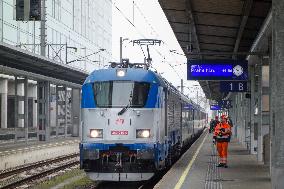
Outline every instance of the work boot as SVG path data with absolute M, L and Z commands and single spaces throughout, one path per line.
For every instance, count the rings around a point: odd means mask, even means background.
M 216 167 L 224 167 L 224 164 L 223 163 L 219 163 Z
M 226 164 L 223 165 L 224 168 L 228 168 L 228 165 Z

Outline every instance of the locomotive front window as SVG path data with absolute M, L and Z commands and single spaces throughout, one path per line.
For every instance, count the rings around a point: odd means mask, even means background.
M 105 82 L 95 82 L 93 86 L 95 102 L 97 107 L 116 107 L 118 108 L 127 106 L 132 107 L 144 107 L 146 103 L 150 86 L 150 84 L 146 82 L 142 82 L 122 81 L 109 81 Z

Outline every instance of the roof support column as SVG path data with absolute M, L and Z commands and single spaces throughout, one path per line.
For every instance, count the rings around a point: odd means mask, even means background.
M 250 153 L 252 154 L 256 154 L 257 144 L 257 133 L 255 128 L 256 122 L 255 115 L 255 111 L 256 97 L 255 99 L 256 91 L 256 79 L 255 66 L 253 65 L 254 66 L 250 66 L 250 70 L 249 72 L 251 76 L 250 79 L 250 84 L 251 98 L 250 103 L 250 117 L 251 115 L 250 122 L 251 127 L 250 130 L 250 134 L 251 132 L 250 139 Z
M 272 3 L 272 59 L 270 75 L 270 92 L 271 96 L 270 97 L 271 102 L 270 105 L 271 114 L 270 118 L 270 122 L 272 126 L 272 140 L 271 159 L 272 173 L 271 171 L 272 187 L 274 189 L 279 189 L 284 188 L 284 125 L 284 99 L 283 101 L 284 93 L 284 63 L 283 65 L 284 59 L 284 0 L 273 0 Z
M 69 112 L 68 107 L 68 91 L 66 86 L 65 85 L 64 100 L 64 113 L 65 111 L 64 116 L 64 137 L 67 138 L 68 130 L 68 110 Z
M 38 109 L 37 107 L 38 113 L 38 137 L 40 141 L 48 141 L 50 137 L 50 82 L 46 81 L 38 81 L 38 87 L 37 85 L 38 93 Z
M 243 145 L 243 146 L 247 147 L 247 118 L 247 101 L 244 96 L 243 93 L 241 93 L 239 94 L 240 98 L 241 108 L 241 118 L 240 122 L 241 126 L 241 142 Z
M 0 114 L 1 119 L 1 128 L 7 128 L 7 102 L 8 98 L 7 100 L 8 88 L 8 80 L 6 79 L 1 79 L 0 82 L 0 89 L 1 101 L 0 99 L 1 105 L 0 104 L 1 111 L 0 109 L 1 115 Z
M 60 98 L 59 95 L 59 88 L 57 84 L 56 86 L 56 97 L 55 108 L 56 106 L 55 110 L 56 108 L 55 119 L 56 134 L 56 138 L 58 138 L 59 134 L 59 120 L 58 122 L 59 118 L 59 114 L 58 116 L 59 112 L 59 104 L 58 106 L 59 98 Z
M 24 120 L 25 136 L 25 141 L 27 145 L 28 141 L 28 137 L 29 139 L 28 134 L 29 133 L 28 126 L 28 117 L 29 119 L 28 112 L 28 108 L 29 110 L 28 105 L 28 79 L 29 78 L 25 77 L 24 82 Z
M 251 135 L 250 128 L 250 101 L 247 97 L 246 99 L 245 93 L 241 93 L 242 97 L 243 97 L 244 105 L 244 123 L 245 131 L 244 129 L 245 135 L 245 143 L 247 150 L 250 150 L 251 145 L 251 141 L 250 139 Z
M 18 138 L 17 135 L 18 119 L 18 78 L 19 77 L 15 76 L 14 85 L 14 97 L 15 95 L 14 102 L 14 123 L 15 137 L 15 141 L 16 143 Z
M 72 131 L 72 136 L 74 136 L 78 137 L 79 135 L 80 117 L 81 97 L 80 89 L 72 89 L 71 99 L 72 97 L 71 104 L 71 117 Z
M 232 128 L 233 136 L 234 137 L 236 138 L 237 136 L 237 107 L 236 96 L 235 94 L 232 98 L 232 111 L 230 113 L 231 118 L 233 122 L 234 127 Z
M 257 92 L 255 97 L 256 99 L 256 101 L 255 106 L 256 104 L 255 120 L 257 132 L 257 159 L 259 162 L 263 162 L 263 147 L 262 128 L 262 63 L 259 63 L 261 64 L 256 65 L 256 74 L 258 75 L 257 84 Z M 261 60 L 259 61 L 261 62 Z

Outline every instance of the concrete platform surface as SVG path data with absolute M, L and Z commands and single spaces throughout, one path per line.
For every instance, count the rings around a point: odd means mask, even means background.
M 4 153 L 6 151 L 15 150 L 23 148 L 27 148 L 39 146 L 44 146 L 49 145 L 69 143 L 69 142 L 73 143 L 74 142 L 78 142 L 79 144 L 80 138 L 78 137 L 69 137 L 65 138 L 61 137 L 62 138 L 52 138 L 48 141 L 28 141 L 28 143 L 24 142 L 26 141 L 16 142 L 18 143 L 1 141 L 0 144 L 0 155 Z
M 157 189 L 271 189 L 271 183 L 269 175 L 269 167 L 258 163 L 255 156 L 248 153 L 245 148 L 240 145 L 235 139 L 229 145 L 228 168 L 217 168 L 218 158 L 216 150 L 216 146 L 212 144 L 212 135 L 205 131 L 197 141 L 192 146 L 170 170 L 154 188 Z
M 3 170 L 39 161 L 50 159 L 56 157 L 70 154 L 79 152 L 79 142 L 80 142 L 79 138 L 67 139 L 59 139 L 48 142 L 39 142 L 28 144 L 23 143 L 22 145 L 19 144 L 3 146 L 0 150 L 0 171 Z

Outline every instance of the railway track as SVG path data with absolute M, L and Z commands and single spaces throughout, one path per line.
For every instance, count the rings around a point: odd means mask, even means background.
M 1 182 L 0 188 L 3 189 L 13 188 L 26 184 L 31 183 L 34 181 L 52 174 L 57 172 L 68 168 L 73 167 L 79 164 L 78 157 L 78 153 L 74 153 L 74 154 L 67 155 L 52 159 L 38 162 L 25 166 L 13 169 L 8 170 L 0 173 L 0 184 Z M 29 173 L 23 177 L 18 175 L 20 175 L 24 173 Z M 35 169 L 37 169 L 42 169 L 39 171 Z M 14 179 L 18 177 L 20 178 L 16 179 Z

